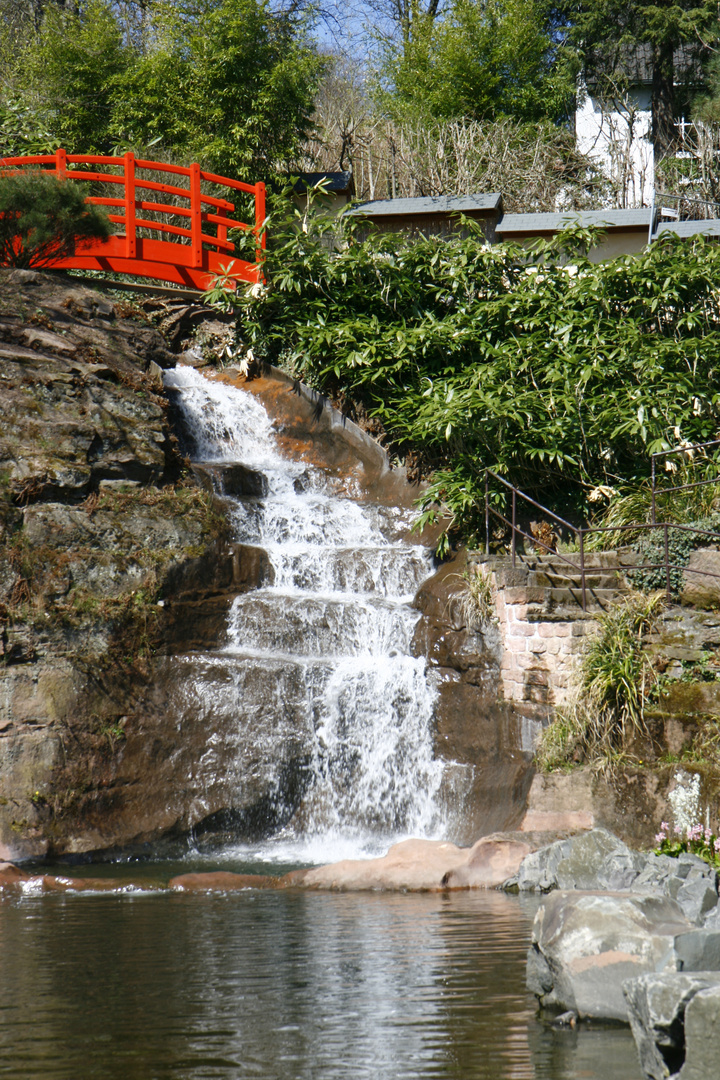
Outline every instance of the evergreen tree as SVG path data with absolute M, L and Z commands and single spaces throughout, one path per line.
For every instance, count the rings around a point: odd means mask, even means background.
M 659 0 L 655 3 L 644 3 L 640 0 L 560 0 L 554 11 L 556 26 L 581 57 L 587 75 L 597 80 L 601 91 L 611 99 L 631 83 L 639 68 L 649 67 L 652 85 L 652 132 L 656 161 L 660 161 L 672 150 L 675 140 L 675 121 L 682 96 L 688 96 L 680 84 L 697 85 L 702 78 L 702 64 L 709 56 L 711 44 L 720 36 L 717 3 L 712 0 Z

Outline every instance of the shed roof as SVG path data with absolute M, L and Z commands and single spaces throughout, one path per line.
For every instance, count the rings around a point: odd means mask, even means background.
M 352 171 L 340 171 L 338 172 L 314 172 L 301 174 L 294 186 L 296 192 L 303 193 L 309 188 L 321 181 L 326 181 L 325 187 L 328 192 L 342 193 L 349 192 L 352 186 Z
M 464 196 L 442 196 L 377 200 L 361 204 L 354 208 L 352 213 L 364 217 L 401 216 L 465 213 L 496 210 L 500 207 L 502 198 L 500 193 L 481 193 Z
M 683 237 L 705 234 L 713 236 L 720 236 L 720 219 L 710 219 L 708 220 L 676 221 L 663 222 L 659 225 L 656 235 L 659 235 L 664 232 L 671 232 Z
M 555 213 L 505 214 L 496 227 L 496 233 L 503 235 L 509 235 L 526 233 L 535 234 L 557 232 L 566 226 L 578 224 L 582 226 L 601 225 L 610 229 L 621 228 L 649 228 L 651 210 L 648 208 L 625 210 L 611 209 L 591 211 L 570 211 Z

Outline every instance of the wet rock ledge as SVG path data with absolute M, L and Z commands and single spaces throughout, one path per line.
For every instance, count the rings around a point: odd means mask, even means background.
M 0 858 L 28 858 L 82 852 L 135 843 L 193 825 L 190 807 L 204 780 L 197 767 L 208 737 L 199 724 L 182 731 L 167 719 L 169 658 L 217 634 L 241 568 L 225 538 L 222 508 L 198 481 L 180 455 L 162 385 L 162 369 L 177 362 L 164 337 L 142 310 L 124 300 L 114 301 L 66 275 L 0 270 Z M 227 805 L 223 791 L 214 790 L 195 815 Z

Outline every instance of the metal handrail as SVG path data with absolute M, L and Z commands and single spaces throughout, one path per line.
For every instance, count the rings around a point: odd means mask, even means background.
M 588 535 L 613 532 L 633 532 L 663 529 L 664 560 L 660 563 L 645 563 L 633 565 L 632 570 L 665 569 L 666 597 L 670 601 L 672 592 L 670 574 L 673 569 L 720 579 L 720 575 L 706 570 L 697 570 L 670 563 L 669 546 L 669 528 L 715 538 L 720 542 L 720 532 L 667 522 L 661 523 L 656 522 L 614 526 L 582 527 L 575 526 L 541 504 L 491 470 L 485 469 L 485 499 L 486 555 L 490 555 L 490 514 L 511 528 L 511 543 L 512 565 L 516 567 L 516 536 L 521 536 L 547 551 L 580 573 L 581 585 L 582 610 L 587 611 L 587 590 L 585 554 L 585 542 Z M 556 551 L 543 541 L 525 532 L 517 523 L 517 496 L 568 529 L 577 537 L 580 559 L 579 563 Z M 512 520 L 508 519 L 491 505 L 489 494 L 490 490 L 489 483 L 491 477 L 512 492 Z
M 675 454 L 686 453 L 697 450 L 706 449 L 707 447 L 720 445 L 720 438 L 703 443 L 658 452 L 651 454 L 651 509 L 652 523 L 656 523 L 656 477 L 655 458 L 666 457 Z M 691 489 L 712 484 L 720 483 L 720 476 L 714 479 L 696 482 L 689 484 L 660 489 L 662 493 L 667 493 Z

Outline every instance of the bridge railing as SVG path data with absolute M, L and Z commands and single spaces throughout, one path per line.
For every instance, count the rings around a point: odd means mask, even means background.
M 261 282 L 265 243 L 265 184 L 248 184 L 202 170 L 199 165 L 181 166 L 142 159 L 129 152 L 120 157 L 69 154 L 62 148 L 54 154 L 0 158 L 0 173 L 37 169 L 53 172 L 61 179 L 104 186 L 118 189 L 117 195 L 89 194 L 86 201 L 109 208 L 109 220 L 123 228 L 106 241 L 79 243 L 74 255 L 57 261 L 59 267 L 116 271 L 206 289 L 218 273 L 247 282 Z M 231 236 L 232 229 L 255 234 L 255 261 L 240 257 Z M 252 195 L 254 206 L 254 222 L 246 222 L 234 217 L 237 195 Z M 221 194 L 209 194 L 204 188 L 211 187 Z M 223 187 L 233 198 L 221 197 Z M 178 183 L 168 182 L 178 176 Z

